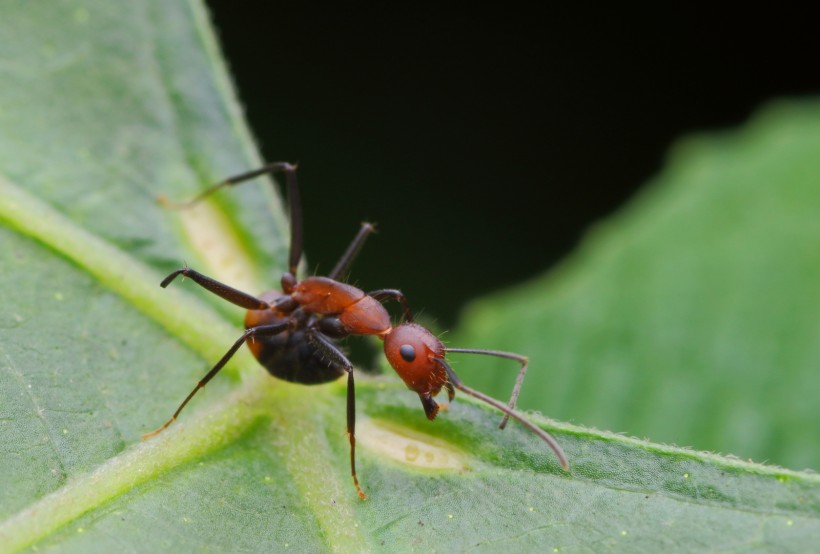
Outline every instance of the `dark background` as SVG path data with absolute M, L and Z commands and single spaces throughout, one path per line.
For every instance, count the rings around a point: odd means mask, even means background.
M 468 299 L 543 273 L 573 249 L 589 225 L 618 209 L 662 166 L 667 148 L 682 134 L 739 125 L 763 102 L 773 97 L 820 92 L 817 31 L 807 13 L 719 13 L 695 9 L 629 13 L 621 7 L 573 7 L 496 10 L 441 8 L 319 6 L 305 3 L 261 3 L 208 0 L 214 22 L 247 115 L 266 160 L 299 161 L 310 268 L 328 272 L 363 220 L 376 221 L 380 230 L 357 261 L 350 279 L 364 289 L 401 288 L 415 306 L 448 327 Z

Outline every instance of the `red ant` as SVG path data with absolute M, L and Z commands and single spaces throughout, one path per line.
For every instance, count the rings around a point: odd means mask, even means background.
M 167 422 L 156 430 L 143 436 L 145 440 L 165 430 L 178 416 L 197 391 L 206 385 L 245 343 L 261 364 L 275 377 L 302 384 L 328 383 L 347 373 L 347 433 L 349 437 L 351 472 L 359 497 L 367 498 L 359 484 L 355 467 L 355 395 L 353 365 L 335 342 L 350 335 L 374 335 L 383 340 L 386 358 L 408 387 L 419 395 L 427 419 L 433 420 L 440 409 L 434 398 L 444 387 L 451 402 L 456 388 L 495 407 L 505 414 L 500 425 L 502 430 L 511 416 L 546 442 L 555 453 L 564 469 L 568 470 L 568 461 L 561 448 L 551 435 L 535 425 L 514 409 L 527 368 L 528 358 L 519 354 L 489 350 L 448 348 L 428 330 L 414 322 L 406 297 L 399 290 L 383 289 L 368 293 L 338 280 L 345 274 L 367 237 L 375 228 L 366 222 L 336 265 L 326 277 L 312 276 L 299 281 L 295 276 L 302 254 L 302 219 L 295 165 L 279 162 L 229 178 L 215 185 L 181 207 L 190 206 L 221 188 L 245 182 L 264 174 L 281 172 L 285 175 L 290 211 L 290 227 L 291 237 L 288 269 L 281 278 L 281 291 L 271 290 L 256 297 L 240 291 L 186 267 L 172 272 L 160 283 L 164 289 L 179 275 L 190 278 L 205 289 L 234 304 L 248 310 L 245 319 L 246 330 L 228 351 L 198 383 Z M 446 353 L 464 353 L 488 355 L 518 361 L 521 365 L 510 400 L 506 405 L 463 384 L 445 359 Z M 405 322 L 393 328 L 388 312 L 380 302 L 393 299 L 402 305 Z

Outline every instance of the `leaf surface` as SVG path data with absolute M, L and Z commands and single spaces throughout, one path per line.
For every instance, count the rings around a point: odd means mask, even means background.
M 160 290 L 159 280 L 183 261 L 240 289 L 257 292 L 276 280 L 287 243 L 281 205 L 268 184 L 248 185 L 215 197 L 197 210 L 181 212 L 161 208 L 156 197 L 187 198 L 223 177 L 259 164 L 199 2 L 145 0 L 118 4 L 91 0 L 73 3 L 15 3 L 5 7 L 0 36 L 6 54 L 0 64 L 0 274 L 3 305 L 0 326 L 0 552 L 56 550 L 63 552 L 158 551 L 488 551 L 714 549 L 786 548 L 805 551 L 817 535 L 820 488 L 818 477 L 650 443 L 533 418 L 556 435 L 572 462 L 571 474 L 562 471 L 545 445 L 517 425 L 498 432 L 498 415 L 461 397 L 434 425 L 426 421 L 416 398 L 391 377 L 358 379 L 359 471 L 370 499 L 360 503 L 350 482 L 342 383 L 307 388 L 270 379 L 246 353 L 196 397 L 178 422 L 154 440 L 142 442 L 139 437 L 164 421 L 193 385 L 238 336 L 241 312 L 184 283 Z M 514 349 L 515 343 L 500 336 L 490 346 Z M 519 328 L 541 336 L 531 325 Z

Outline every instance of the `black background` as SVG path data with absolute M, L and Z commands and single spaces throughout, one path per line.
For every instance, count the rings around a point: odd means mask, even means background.
M 310 268 L 329 271 L 363 220 L 376 221 L 380 230 L 357 261 L 350 280 L 365 289 L 401 288 L 415 307 L 451 326 L 461 305 L 470 298 L 539 274 L 572 250 L 590 224 L 616 210 L 661 167 L 669 145 L 683 134 L 740 125 L 768 98 L 820 92 L 817 29 L 808 14 L 767 11 L 723 14 L 690 6 L 658 12 L 626 11 L 621 7 L 479 8 L 382 6 L 369 8 L 208 0 L 212 16 L 247 115 L 266 160 L 299 161 Z

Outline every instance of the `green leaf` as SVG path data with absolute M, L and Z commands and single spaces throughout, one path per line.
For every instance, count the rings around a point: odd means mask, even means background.
M 531 355 L 532 368 L 519 405 L 543 411 L 558 419 L 621 431 L 662 442 L 682 444 L 798 468 L 820 469 L 820 442 L 816 441 L 820 416 L 820 287 L 820 106 L 817 101 L 776 102 L 760 112 L 741 130 L 685 139 L 673 151 L 666 169 L 624 210 L 591 232 L 574 256 L 555 271 L 532 282 L 475 304 L 464 315 L 458 344 L 499 345 Z M 464 364 L 463 377 L 482 389 L 499 392 L 509 388 L 510 370 L 482 359 Z
M 0 551 L 57 550 L 62 552 L 159 551 L 368 551 L 437 550 L 530 551 L 616 548 L 620 550 L 769 548 L 808 550 L 819 532 L 820 480 L 814 475 L 767 467 L 534 419 L 554 433 L 571 460 L 572 473 L 564 473 L 544 444 L 517 425 L 499 432 L 498 415 L 462 397 L 432 425 L 426 421 L 415 396 L 390 377 L 357 380 L 359 472 L 370 499 L 360 502 L 350 481 L 344 421 L 345 391 L 342 383 L 307 388 L 271 379 L 246 353 L 196 397 L 177 423 L 153 440 L 142 442 L 140 436 L 163 422 L 195 383 L 239 334 L 240 311 L 184 283 L 160 290 L 160 278 L 185 260 L 202 271 L 253 293 L 275 280 L 287 247 L 281 205 L 269 186 L 248 185 L 217 196 L 195 211 L 171 211 L 156 203 L 158 194 L 185 199 L 222 177 L 259 164 L 199 2 L 145 0 L 121 3 L 88 0 L 69 4 L 17 2 L 4 7 L 0 40 L 5 50 L 0 71 L 0 289 L 4 294 L 0 325 Z M 516 335 L 545 333 L 529 324 L 522 307 Z M 481 346 L 516 349 L 500 334 Z M 593 280 L 598 267 L 591 265 L 578 282 Z M 565 294 L 566 283 L 547 293 L 555 299 Z M 632 218 L 649 218 L 639 205 Z M 533 364 L 529 381 L 538 381 L 538 368 Z

